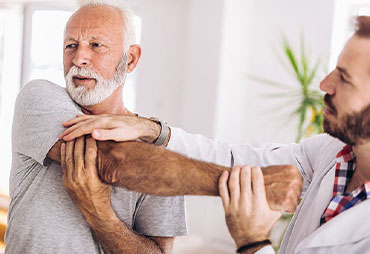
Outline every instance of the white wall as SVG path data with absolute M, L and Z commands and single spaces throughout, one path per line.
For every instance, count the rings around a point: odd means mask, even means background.
M 167 120 L 170 124 L 184 127 L 187 130 L 208 135 L 213 135 L 216 99 L 217 90 L 215 88 L 218 82 L 220 59 L 220 52 L 222 18 L 223 0 L 161 0 L 151 1 L 139 0 L 131 5 L 143 20 L 142 41 L 143 54 L 140 62 L 137 89 L 137 111 L 142 114 L 159 116 Z

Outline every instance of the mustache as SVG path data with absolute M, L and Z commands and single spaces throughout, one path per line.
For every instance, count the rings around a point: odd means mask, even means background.
M 71 77 L 79 75 L 82 76 L 89 78 L 92 78 L 98 80 L 103 78 L 98 74 L 89 68 L 87 67 L 81 67 L 73 66 L 73 68 L 72 66 L 67 74 L 67 76 Z
M 335 114 L 337 114 L 337 110 L 332 101 L 332 97 L 330 95 L 326 94 L 325 93 L 324 100 L 324 101 L 326 105 L 329 109 L 331 111 Z

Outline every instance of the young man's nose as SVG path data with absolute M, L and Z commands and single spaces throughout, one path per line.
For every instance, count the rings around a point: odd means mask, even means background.
M 334 73 L 332 72 L 331 72 L 321 81 L 320 85 L 320 89 L 326 93 L 330 95 L 333 95 L 335 92 L 335 82 L 333 78 Z

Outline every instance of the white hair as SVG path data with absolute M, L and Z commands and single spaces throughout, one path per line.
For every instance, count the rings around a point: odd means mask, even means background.
M 77 2 L 80 8 L 87 6 L 109 6 L 113 7 L 117 9 L 121 12 L 122 20 L 123 18 L 124 29 L 124 33 L 123 43 L 124 53 L 127 53 L 130 46 L 134 44 L 136 39 L 134 21 L 133 23 L 134 17 L 134 12 L 125 4 L 123 0 L 77 0 Z

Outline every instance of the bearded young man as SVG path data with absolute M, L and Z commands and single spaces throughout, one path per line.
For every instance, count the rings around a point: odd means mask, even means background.
M 370 218 L 367 214 L 370 210 L 370 203 L 367 199 L 370 194 L 370 30 L 370 17 L 358 17 L 356 33 L 349 40 L 339 57 L 337 67 L 321 83 L 321 88 L 325 93 L 324 129 L 327 134 L 317 135 L 298 144 L 286 145 L 268 144 L 257 150 L 247 145 L 232 145 L 215 141 L 199 135 L 191 135 L 178 128 L 171 128 L 171 136 L 167 148 L 194 158 L 229 166 L 246 164 L 262 166 L 277 164 L 291 164 L 297 167 L 303 178 L 303 186 L 302 199 L 288 228 L 281 246 L 280 253 L 370 253 Z M 98 143 L 99 150 L 97 170 L 102 178 L 107 182 L 146 192 L 172 195 L 181 194 L 193 194 L 208 195 L 216 192 L 217 181 L 224 168 L 184 158 L 169 151 L 153 149 L 155 160 L 137 162 L 140 157 L 135 151 L 146 146 L 134 142 L 122 143 L 115 147 L 109 142 Z M 220 178 L 219 187 L 226 213 L 226 221 L 240 253 L 274 253 L 267 239 L 272 226 L 280 214 L 271 209 L 271 204 L 267 205 L 263 176 L 259 168 L 241 167 L 235 166 L 230 174 L 225 171 Z M 68 161 L 73 159 L 79 161 L 89 160 L 90 156 L 78 148 L 67 147 L 70 139 L 91 133 L 96 140 L 113 140 L 118 141 L 133 140 L 148 135 L 150 123 L 140 120 L 134 121 L 130 118 L 111 116 L 101 116 L 97 117 L 84 116 L 68 121 L 64 125 L 69 127 L 61 136 L 68 144 L 62 148 L 62 160 L 66 169 L 74 168 Z M 111 165 L 104 165 L 109 150 L 116 157 Z M 95 146 L 86 144 L 87 148 L 96 151 Z M 275 183 L 284 178 L 275 175 Z M 143 179 L 145 173 L 145 185 L 138 185 Z M 148 171 L 145 165 L 152 165 Z M 125 165 L 117 166 L 125 160 Z M 266 169 L 263 173 L 266 182 Z M 155 165 L 162 165 L 161 170 Z

